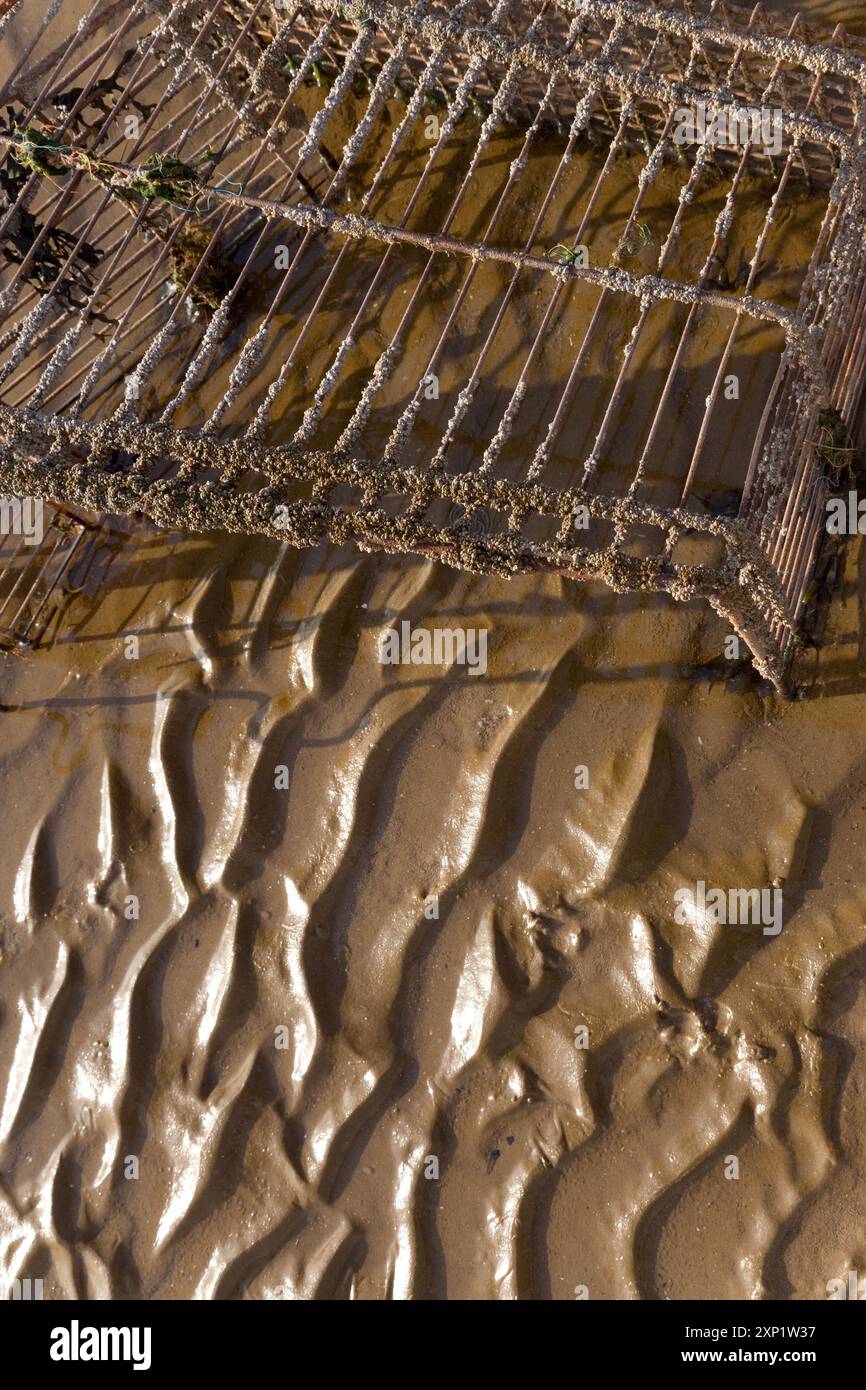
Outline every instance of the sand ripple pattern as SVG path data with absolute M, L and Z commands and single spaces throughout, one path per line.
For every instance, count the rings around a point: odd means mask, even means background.
M 795 707 L 768 722 L 756 700 L 672 684 L 663 653 L 699 645 L 702 614 L 630 608 L 550 582 L 485 583 L 416 562 L 281 554 L 263 541 L 146 549 L 64 648 L 2 670 L 0 782 L 7 814 L 0 910 L 0 1272 L 43 1277 L 53 1296 L 230 1299 L 824 1298 L 827 1280 L 864 1268 L 865 1147 L 856 1101 L 866 1083 L 863 925 L 866 890 L 851 867 L 852 845 L 862 843 L 866 742 Z M 488 673 L 379 665 L 378 634 L 400 621 L 488 627 Z M 674 891 L 701 878 L 720 887 L 784 883 L 786 928 L 779 934 L 673 921 Z M 139 634 L 140 654 L 128 660 L 119 632 Z M 575 788 L 576 765 L 588 766 L 589 788 Z

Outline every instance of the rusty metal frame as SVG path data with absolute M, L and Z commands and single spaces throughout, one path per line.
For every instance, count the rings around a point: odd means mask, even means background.
M 817 45 L 799 18 L 783 31 L 758 6 L 746 13 L 720 0 L 707 4 L 506 0 L 321 1 L 278 7 L 263 0 L 134 0 L 110 35 L 117 7 L 97 2 L 83 29 L 38 58 L 50 20 L 1 89 L 22 104 L 21 120 L 4 134 L 5 160 L 15 159 L 23 126 L 45 116 L 62 83 L 83 83 L 74 107 L 48 127 L 63 177 L 33 173 L 0 219 L 0 237 L 21 209 L 33 208 L 42 227 L 27 259 L 0 279 L 0 306 L 9 325 L 0 339 L 0 485 L 98 510 L 139 512 L 165 526 L 258 530 L 305 546 L 326 539 L 426 554 L 466 568 L 504 574 L 536 570 L 709 601 L 746 639 L 762 672 L 784 693 L 809 579 L 821 541 L 828 486 L 817 421 L 830 409 L 854 431 L 866 377 L 866 131 L 866 51 L 841 28 Z M 576 254 L 619 154 L 643 146 L 647 154 L 619 245 L 641 227 L 641 204 L 673 151 L 674 109 L 703 98 L 730 112 L 772 100 L 783 114 L 784 146 L 778 162 L 749 142 L 726 154 L 729 188 L 702 271 L 692 282 L 674 280 L 669 269 L 690 200 L 721 156 L 702 143 L 686 165 L 679 205 L 651 270 L 627 270 L 617 259 L 585 266 Z M 690 503 L 732 355 L 745 325 L 768 323 L 779 334 L 779 367 L 751 453 L 738 516 L 701 515 Z M 701 314 L 723 312 L 731 326 L 673 507 L 646 500 L 649 465 Z M 671 350 L 657 408 L 623 493 L 601 485 L 631 368 L 656 305 L 683 305 L 686 319 Z M 591 350 L 612 306 L 625 302 L 637 308 L 590 452 L 564 487 L 549 472 Z M 581 283 L 596 295 L 561 394 L 518 478 L 500 467 L 550 332 Z M 450 453 L 483 386 L 509 305 L 531 275 L 545 305 L 527 340 L 518 377 L 467 469 L 454 470 Z M 785 195 L 800 187 L 820 191 L 827 209 L 795 310 L 761 293 L 761 261 Z M 490 320 L 434 445 L 420 458 L 415 433 L 424 408 L 424 383 L 442 362 L 484 267 L 501 271 Z M 461 268 L 442 323 L 430 339 L 426 362 L 377 453 L 364 447 L 444 257 Z M 329 312 L 357 248 L 380 250 L 288 439 L 275 427 L 321 316 Z M 342 392 L 361 334 L 401 256 L 412 258 L 403 313 L 371 365 L 336 438 L 321 435 L 323 417 Z M 746 177 L 758 167 L 769 180 L 766 214 L 740 291 L 718 289 L 710 279 Z M 554 121 L 562 131 L 560 155 L 522 245 L 508 243 L 508 211 L 540 133 Z M 550 209 L 568 187 L 578 151 L 591 136 L 603 142 L 593 189 L 557 255 L 538 241 Z M 290 240 L 291 256 L 251 328 L 226 359 L 227 329 L 242 290 L 275 241 Z M 441 102 L 440 132 L 397 220 L 375 214 L 433 97 Z M 204 171 L 187 208 L 122 198 L 142 180 L 154 151 Z M 508 129 L 512 147 L 490 215 L 476 235 L 457 234 L 480 163 Z M 211 237 L 197 267 L 168 301 L 160 293 L 173 250 L 192 221 Z M 464 145 L 464 170 L 434 229 L 417 216 L 453 142 Z M 235 283 L 212 312 L 194 309 L 197 288 L 217 247 L 238 254 Z M 275 370 L 273 342 L 298 283 L 324 247 L 324 270 Z M 58 287 L 94 235 L 101 260 L 83 306 L 63 304 Z M 99 80 L 130 42 L 135 44 L 112 109 L 79 131 Z M 74 240 L 52 286 L 35 288 L 27 278 L 54 227 Z M 115 133 L 120 113 L 155 84 L 160 90 L 136 141 L 123 143 Z M 228 378 L 217 403 L 196 426 L 179 424 L 216 363 Z M 387 149 L 367 168 L 385 108 L 403 83 L 403 104 Z M 328 90 L 300 122 L 297 96 L 324 69 Z M 704 565 L 680 560 L 682 541 L 695 534 L 707 540 L 714 558 Z M 182 351 L 172 391 L 152 396 L 161 362 Z M 605 540 L 581 545 L 573 523 L 583 508 Z M 349 135 L 337 136 L 338 117 L 354 93 L 358 113 Z M 118 314 L 107 343 L 94 335 L 95 312 Z

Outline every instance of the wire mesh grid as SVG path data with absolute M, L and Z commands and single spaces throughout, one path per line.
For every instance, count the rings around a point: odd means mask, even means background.
M 744 635 L 759 669 L 783 691 L 830 493 L 845 480 L 864 379 L 864 49 L 841 29 L 818 43 L 799 18 L 782 30 L 760 8 L 572 0 L 487 0 L 295 4 L 245 0 L 134 0 L 77 13 L 72 0 L 56 0 L 31 33 L 16 33 L 15 62 L 4 82 L 0 303 L 0 485 L 99 512 L 140 513 L 167 527 L 261 531 L 303 545 L 350 539 L 365 548 L 418 552 L 479 572 L 544 571 L 709 602 Z
M 38 514 L 38 524 L 16 534 L 10 530 L 0 538 L 0 643 L 23 657 L 27 649 L 49 639 L 67 618 L 70 601 L 81 592 L 93 592 L 104 580 L 112 557 L 117 553 L 118 541 L 98 520 L 81 515 L 63 507 L 47 504 Z

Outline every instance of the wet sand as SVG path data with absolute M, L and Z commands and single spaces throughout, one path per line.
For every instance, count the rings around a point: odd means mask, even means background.
M 0 785 L 5 812 L 0 885 L 0 1206 L 4 1277 L 43 1277 L 46 1297 L 340 1299 L 825 1298 L 829 1280 L 866 1268 L 866 1147 L 857 1107 L 866 1076 L 863 827 L 866 785 L 866 548 L 854 542 L 821 646 L 799 668 L 807 699 L 786 706 L 709 681 L 727 630 L 706 608 L 580 589 L 557 579 L 486 580 L 423 562 L 325 547 L 301 554 L 258 539 L 142 534 L 117 554 L 106 589 L 77 603 L 56 643 L 26 658 L 0 655 Z M 403 623 L 488 629 L 487 672 L 380 664 L 380 634 Z M 717 888 L 782 888 L 782 932 L 675 919 L 676 890 L 702 880 Z

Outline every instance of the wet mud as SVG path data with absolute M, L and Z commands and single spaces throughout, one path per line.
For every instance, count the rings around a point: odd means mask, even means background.
M 609 593 L 551 577 L 481 578 L 423 561 L 324 546 L 304 553 L 257 537 L 164 534 L 130 522 L 95 584 L 78 595 L 39 651 L 0 654 L 0 1244 L 3 1278 L 42 1277 L 46 1296 L 100 1299 L 824 1299 L 829 1281 L 866 1268 L 866 1150 L 859 1101 L 866 1078 L 863 834 L 866 799 L 866 550 L 860 537 L 843 551 L 840 582 L 820 640 L 797 664 L 803 698 L 785 706 L 749 682 L 724 652 L 729 629 L 702 604 Z M 740 445 L 779 349 L 763 327 L 737 359 L 750 386 L 726 436 L 714 438 L 698 488 L 709 509 L 742 484 Z M 487 632 L 487 667 L 382 664 L 382 636 L 408 622 L 412 631 L 458 628 Z M 780 890 L 783 929 L 719 924 L 699 911 L 677 921 L 678 890 Z M 797 295 L 796 275 L 822 209 L 799 200 L 786 213 L 766 271 L 780 294 Z M 635 375 L 608 475 L 612 491 L 627 486 L 616 465 L 643 435 L 657 383 L 650 360 Z M 541 286 L 516 297 L 490 381 L 502 394 L 514 384 L 522 335 L 540 319 Z M 559 469 L 582 457 L 597 427 L 591 376 L 576 401 Z M 407 289 L 400 258 L 354 364 L 367 366 Z M 694 274 L 721 195 L 713 190 L 682 243 L 677 275 Z M 662 438 L 646 483 L 669 505 L 682 419 Z M 300 377 L 273 411 L 273 439 L 296 430 L 307 399 Z M 597 232 L 615 238 L 632 166 L 623 159 Z M 710 314 L 695 342 L 695 374 L 712 364 L 724 326 Z M 183 411 L 197 424 L 225 388 L 218 368 Z M 567 314 L 545 349 L 546 370 L 568 374 Z M 325 324 L 303 359 L 315 383 L 337 330 Z M 670 189 L 661 181 L 646 216 L 656 247 Z M 347 303 L 370 279 L 361 256 L 345 265 Z M 466 461 L 483 421 L 468 416 L 453 448 Z M 815 19 L 856 21 L 859 6 L 814 4 Z M 393 421 L 385 409 L 370 420 L 372 447 L 381 447 Z M 600 343 L 593 373 L 608 381 L 615 344 Z M 660 354 L 675 311 L 662 310 L 651 340 Z M 506 461 L 518 471 L 526 449 L 518 431 Z M 412 367 L 435 328 L 435 294 Z M 283 348 L 292 339 L 294 307 L 277 324 Z M 321 265 L 294 292 L 309 303 Z M 759 197 L 740 232 L 754 240 Z M 327 430 L 345 426 L 340 397 Z

